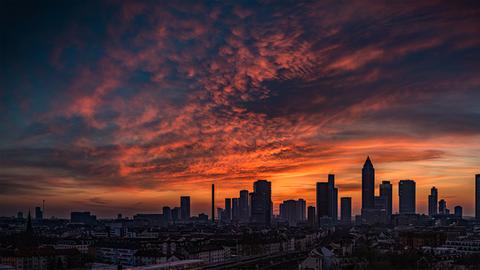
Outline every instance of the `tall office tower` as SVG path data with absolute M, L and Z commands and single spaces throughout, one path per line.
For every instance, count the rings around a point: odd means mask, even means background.
M 227 222 L 231 221 L 232 217 L 231 200 L 231 198 L 225 198 L 225 206 L 224 210 L 225 220 L 222 221 L 227 221 Z
M 443 199 L 442 198 L 439 202 L 438 208 L 439 212 L 439 214 L 443 215 L 447 214 L 447 205 L 445 200 Z
M 352 201 L 351 197 L 342 197 L 341 200 L 341 223 L 346 224 L 350 224 L 351 222 L 351 218 L 352 214 L 351 207 Z
M 287 200 L 282 202 L 282 214 L 284 219 L 288 222 L 289 226 L 296 226 L 297 224 L 297 201 L 293 200 Z
M 475 217 L 478 222 L 480 219 L 480 174 L 476 174 L 475 181 Z
M 414 214 L 416 211 L 416 186 L 415 181 L 411 180 L 400 180 L 399 185 L 399 213 L 402 214 Z
M 286 211 L 284 202 L 283 202 L 279 204 L 279 217 L 284 220 L 286 219 Z
M 166 224 L 170 223 L 172 220 L 172 215 L 170 207 L 166 206 L 164 206 L 162 210 L 163 212 L 164 222 L 165 220 Z
M 178 222 L 180 219 L 181 212 L 181 208 L 179 207 L 175 207 L 171 210 L 172 220 L 174 224 Z
M 318 224 L 320 224 L 320 220 L 329 217 L 330 211 L 331 210 L 329 200 L 329 183 L 327 182 L 317 182 L 316 189 L 316 203 Z
M 232 220 L 237 221 L 239 220 L 239 198 L 232 198 Z
M 362 169 L 362 210 L 365 209 L 374 209 L 374 201 L 375 179 L 375 171 L 372 163 L 369 157 L 368 156 L 366 160 Z
M 271 182 L 264 180 L 257 180 L 254 184 L 252 197 L 251 208 L 251 219 L 253 223 L 269 225 L 271 224 L 272 209 L 271 190 Z
M 393 204 L 392 185 L 390 182 L 391 181 L 382 181 L 382 183 L 380 185 L 380 198 L 381 196 L 384 200 L 385 202 L 385 208 L 388 220 L 390 220 L 390 218 L 392 214 Z
M 213 224 L 215 221 L 215 188 L 214 184 L 212 184 L 211 189 L 211 215 L 212 217 L 211 220 Z
M 454 209 L 454 215 L 460 218 L 462 218 L 463 214 L 463 210 L 462 206 L 455 206 Z
M 335 175 L 333 174 L 328 174 L 328 180 L 329 190 L 328 194 L 329 198 L 329 207 L 330 207 L 328 216 L 331 217 L 334 222 L 338 219 L 338 190 L 335 186 Z
M 185 221 L 190 219 L 190 196 L 181 196 L 180 199 L 180 205 L 181 215 L 181 219 Z
M 36 208 L 35 206 L 35 219 L 38 220 L 42 220 L 43 218 L 43 212 L 41 208 L 42 207 L 37 206 Z
M 338 220 L 338 188 L 334 188 L 333 191 L 332 208 L 332 217 L 334 222 L 337 222 Z
M 243 222 L 248 222 L 249 218 L 249 194 L 248 190 L 242 190 L 240 191 L 239 206 L 239 210 L 240 220 Z
M 438 201 L 438 191 L 436 187 L 432 187 L 431 189 L 431 193 L 428 197 L 428 213 L 430 217 L 437 215 Z
M 306 202 L 305 200 L 300 198 L 296 202 L 297 211 L 296 209 L 297 216 L 297 220 L 300 221 L 305 221 L 306 219 Z
M 316 210 L 314 206 L 309 206 L 307 215 L 308 223 L 311 227 L 315 226 L 316 222 Z

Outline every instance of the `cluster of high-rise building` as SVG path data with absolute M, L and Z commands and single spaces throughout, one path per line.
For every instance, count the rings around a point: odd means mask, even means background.
M 253 183 L 253 192 L 249 192 L 248 190 L 240 190 L 238 198 L 225 198 L 225 207 L 217 209 L 219 220 L 226 223 L 232 222 L 247 222 L 261 224 L 270 224 L 273 213 L 273 205 L 271 197 L 271 182 L 264 180 L 259 180 Z M 214 215 L 214 187 L 212 184 L 212 218 Z
M 303 198 L 286 200 L 280 203 L 278 219 L 286 222 L 291 226 L 306 222 L 311 225 L 348 224 L 352 222 L 352 197 L 340 197 L 340 213 L 338 213 L 338 189 L 335 185 L 335 174 L 329 174 L 326 182 L 316 182 L 316 205 L 307 207 L 307 203 Z M 250 193 L 246 190 L 241 190 L 239 198 L 225 198 L 225 208 L 218 208 L 219 220 L 225 222 L 248 222 L 262 224 L 270 224 L 273 216 L 271 194 L 271 182 L 264 180 L 259 180 L 254 183 L 254 191 Z M 391 222 L 393 213 L 393 186 L 390 181 L 384 180 L 379 184 L 378 195 L 375 194 L 375 169 L 369 156 L 362 167 L 362 189 L 361 214 L 355 217 L 356 222 L 364 224 L 376 224 L 381 223 L 386 224 Z M 409 179 L 398 181 L 398 215 L 411 215 L 416 214 L 416 181 Z M 438 189 L 432 186 L 431 193 L 428 197 L 428 216 L 449 215 L 451 211 L 447 208 L 445 199 L 438 201 Z M 480 198 L 480 175 L 476 175 L 476 198 Z M 461 217 L 463 213 L 462 206 L 454 206 L 455 215 Z M 477 219 L 480 215 L 480 200 L 476 199 Z M 214 197 L 212 184 L 212 217 L 214 214 Z
M 352 197 L 340 197 L 340 214 L 338 207 L 339 200 L 338 196 L 339 190 L 335 185 L 335 174 L 328 174 L 327 182 L 316 182 L 316 201 L 315 206 L 307 206 L 307 202 L 303 198 L 284 200 L 279 206 L 278 220 L 286 222 L 291 226 L 295 226 L 300 223 L 306 223 L 312 226 L 319 225 L 348 224 L 352 223 Z M 271 182 L 266 180 L 256 180 L 253 185 L 253 191 L 239 190 L 239 196 L 235 198 L 225 198 L 224 208 L 215 208 L 215 187 L 212 183 L 212 193 L 211 218 L 212 222 L 219 221 L 223 223 L 247 223 L 268 225 L 272 223 L 273 213 L 272 190 Z M 362 167 L 361 210 L 361 214 L 354 217 L 357 223 L 365 224 L 390 223 L 393 215 L 393 186 L 391 182 L 384 180 L 379 185 L 379 194 L 375 195 L 375 169 L 369 156 Z M 192 218 L 190 210 L 190 196 L 180 196 L 180 206 L 172 208 L 164 205 L 162 214 L 139 214 L 135 216 L 140 219 L 153 219 L 164 224 L 188 221 Z M 407 179 L 398 181 L 398 213 L 401 215 L 416 214 L 416 184 L 414 180 Z M 432 187 L 428 200 L 428 213 L 430 217 L 451 215 L 445 199 L 439 199 L 439 192 L 436 187 Z M 476 174 L 475 179 L 475 218 L 480 220 L 480 174 Z M 87 220 L 91 221 L 96 218 L 88 212 L 72 212 L 72 220 L 83 221 Z M 44 207 L 35 207 L 35 220 L 42 220 L 44 215 Z M 453 214 L 458 217 L 463 217 L 463 207 L 458 205 L 453 208 Z M 207 215 L 201 214 L 197 217 L 201 220 L 208 219 Z M 23 213 L 19 211 L 18 216 L 23 218 Z

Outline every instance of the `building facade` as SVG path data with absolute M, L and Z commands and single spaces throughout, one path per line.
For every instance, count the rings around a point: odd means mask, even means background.
M 416 185 L 415 181 L 411 180 L 400 180 L 399 185 L 399 213 L 402 214 L 414 214 L 416 211 Z

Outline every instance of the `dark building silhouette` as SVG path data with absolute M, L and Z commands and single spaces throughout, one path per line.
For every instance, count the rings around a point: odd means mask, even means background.
M 180 207 L 175 207 L 171 210 L 172 220 L 175 223 L 180 220 L 181 216 L 181 211 Z
M 251 222 L 259 224 L 270 225 L 271 223 L 272 210 L 271 189 L 271 182 L 264 180 L 259 180 L 254 183 L 253 192 L 251 200 Z
M 308 224 L 313 227 L 316 223 L 316 210 L 314 206 L 309 206 L 308 209 L 307 214 Z
M 164 206 L 162 210 L 163 216 L 166 223 L 167 224 L 171 222 L 172 221 L 172 217 L 171 208 L 167 206 Z
M 463 216 L 463 210 L 462 206 L 455 206 L 454 209 L 454 215 L 460 218 L 464 217 Z
M 190 211 L 190 196 L 181 196 L 180 201 L 181 220 L 189 220 L 191 216 Z
M 362 169 L 362 210 L 365 209 L 373 209 L 374 207 L 374 200 L 375 194 L 374 196 L 375 184 L 375 170 L 371 161 L 369 157 L 368 156 L 366 160 Z
M 239 220 L 239 198 L 232 198 L 232 220 L 237 221 Z
M 476 220 L 480 220 L 480 174 L 476 174 L 475 181 L 475 216 Z
M 296 202 L 296 208 L 297 220 L 300 221 L 305 221 L 306 219 L 306 202 L 305 200 L 300 198 Z
M 280 209 L 280 218 L 288 222 L 289 226 L 296 226 L 297 224 L 297 212 L 296 214 L 297 209 L 297 205 L 295 200 L 286 200 L 281 203 L 279 207 Z
M 241 190 L 240 192 L 239 205 L 239 209 L 240 221 L 244 222 L 248 222 L 249 218 L 249 191 L 247 190 Z
M 301 199 L 297 199 L 299 200 L 287 200 L 283 201 L 280 205 L 280 218 L 288 222 L 289 226 L 295 226 L 300 222 L 304 221 L 305 219 L 306 204 L 305 200 Z
M 71 218 L 70 218 L 72 223 L 78 223 L 89 224 L 91 225 L 96 223 L 96 217 L 95 215 L 91 215 L 91 213 L 87 211 L 88 212 L 71 212 Z
M 329 183 L 327 182 L 318 182 L 316 188 L 316 198 L 317 218 L 319 222 L 321 218 L 329 217 L 330 211 L 331 210 L 329 200 Z M 317 223 L 320 224 L 320 222 Z
M 416 211 L 416 186 L 415 181 L 411 180 L 400 180 L 399 185 L 399 213 L 402 214 L 414 214 Z
M 29 210 L 27 217 L 27 221 L 25 229 L 25 231 L 16 238 L 16 247 L 21 249 L 26 248 L 30 248 L 37 247 L 39 242 L 35 233 L 32 226 L 31 215 L 30 211 Z
M 448 211 L 447 210 L 447 205 L 445 200 L 443 199 L 442 198 L 439 202 L 439 214 L 444 215 L 446 215 Z
M 42 220 L 43 218 L 43 212 L 41 208 L 42 207 L 37 206 L 36 208 L 35 206 L 35 219 L 38 220 Z
M 381 210 L 383 210 L 386 214 L 386 202 L 385 197 L 379 196 L 375 196 L 374 199 L 374 209 Z
M 436 187 L 432 187 L 431 189 L 431 193 L 428 197 L 428 212 L 429 216 L 434 216 L 438 214 L 438 190 Z
M 393 202 L 392 183 L 391 185 L 390 181 L 382 181 L 382 183 L 380 185 L 380 197 L 384 199 L 385 205 L 386 214 L 388 218 L 389 220 L 391 216 L 393 211 Z
M 231 206 L 231 198 L 225 198 L 224 213 L 224 221 L 228 222 L 231 221 L 231 215 L 232 211 Z
M 214 184 L 212 184 L 211 189 L 211 218 L 212 216 L 211 220 L 213 224 L 215 221 L 215 188 Z
M 328 174 L 328 182 L 317 182 L 316 191 L 316 200 L 317 216 L 318 224 L 321 224 L 320 220 L 327 221 L 335 223 L 338 219 L 338 190 L 335 186 L 335 174 Z
M 335 186 L 335 175 L 333 174 L 328 174 L 329 194 L 328 192 L 329 199 L 329 203 L 330 207 L 328 216 L 332 218 L 333 221 L 336 221 L 338 218 L 338 190 Z
M 352 211 L 352 201 L 351 197 L 342 197 L 341 200 L 341 223 L 345 224 L 349 224 L 351 223 Z

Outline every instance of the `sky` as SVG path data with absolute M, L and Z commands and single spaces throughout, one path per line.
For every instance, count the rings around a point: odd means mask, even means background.
M 100 217 L 160 212 L 163 205 L 178 206 L 180 195 L 191 195 L 192 214 L 210 213 L 210 184 L 216 184 L 216 206 L 222 208 L 224 197 L 237 197 L 240 189 L 252 189 L 255 179 L 270 179 L 275 212 L 282 200 L 304 198 L 308 205 L 315 205 L 315 182 L 327 180 L 327 174 L 334 173 L 340 196 L 353 197 L 353 212 L 358 213 L 361 206 L 361 167 L 369 155 L 376 169 L 376 189 L 382 180 L 390 180 L 394 186 L 394 213 L 398 205 L 398 180 L 414 179 L 417 186 L 417 212 L 425 212 L 429 190 L 433 185 L 439 189 L 439 199 L 446 199 L 448 209 L 461 204 L 467 216 L 474 213 L 474 177 L 480 170 L 480 6 L 477 1 L 84 1 L 1 1 L 0 135 L 0 215 L 11 216 L 46 202 L 46 216 L 68 217 L 71 211 L 89 210 Z

